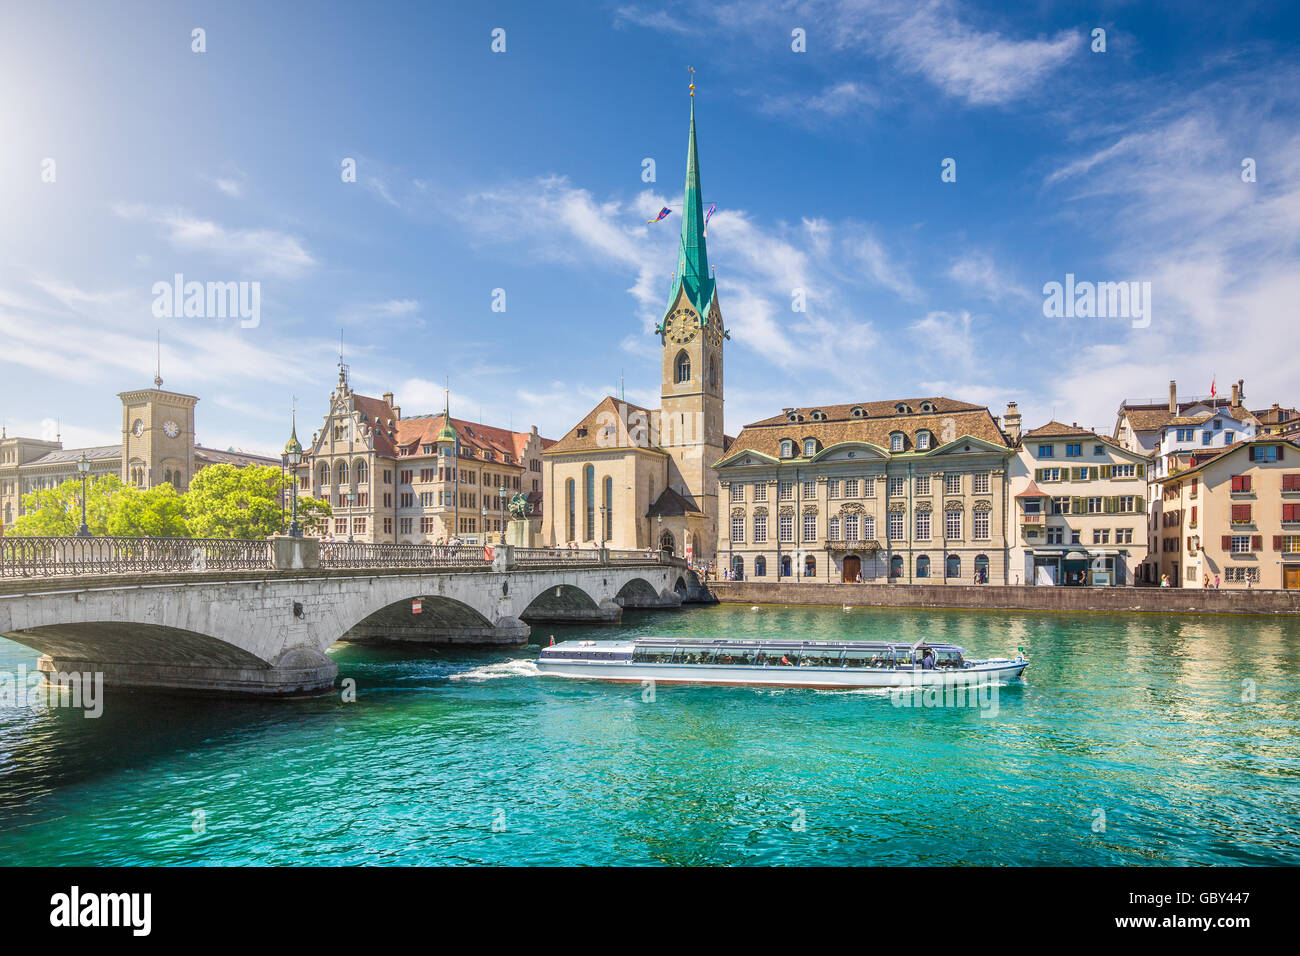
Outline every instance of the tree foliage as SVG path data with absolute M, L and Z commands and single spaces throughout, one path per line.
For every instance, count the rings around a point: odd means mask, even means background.
M 285 480 L 278 468 L 267 466 L 241 468 L 224 464 L 200 469 L 184 494 L 168 483 L 146 490 L 123 484 L 117 475 L 102 476 L 87 482 L 86 507 L 88 529 L 97 536 L 259 538 L 287 532 L 290 519 L 289 508 L 282 509 L 280 494 Z M 53 488 L 29 493 L 22 498 L 25 512 L 4 533 L 27 536 L 75 535 L 81 523 L 81 480 L 74 477 Z M 332 512 L 327 501 L 301 496 L 297 499 L 299 520 L 305 534 L 321 534 Z

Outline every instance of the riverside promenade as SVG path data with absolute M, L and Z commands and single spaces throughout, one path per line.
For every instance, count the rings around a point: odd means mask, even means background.
M 900 585 L 833 583 L 779 583 L 744 581 L 709 581 L 708 588 L 720 603 L 873 607 L 952 608 L 987 610 L 1023 610 L 1077 612 L 1120 612 L 1282 615 L 1300 615 L 1300 590 L 1158 588 L 1154 587 L 1067 587 L 987 585 Z

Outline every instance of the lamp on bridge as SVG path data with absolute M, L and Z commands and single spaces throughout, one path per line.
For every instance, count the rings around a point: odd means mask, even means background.
M 292 518 L 289 533 L 290 538 L 298 538 L 302 537 L 296 509 L 298 480 L 297 469 L 302 460 L 303 451 L 300 443 L 296 436 L 296 411 L 291 420 L 291 436 L 285 447 L 284 453 L 291 470 Z
M 92 536 L 87 523 L 87 480 L 91 465 L 84 450 L 76 465 L 77 470 L 80 475 L 82 483 L 82 491 L 81 500 L 82 518 L 80 526 L 76 533 L 76 537 L 83 538 L 88 538 Z

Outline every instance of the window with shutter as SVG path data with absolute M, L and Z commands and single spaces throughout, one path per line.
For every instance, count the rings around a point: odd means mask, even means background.
M 1273 551 L 1281 551 L 1283 547 L 1282 535 L 1273 535 Z
M 1223 535 L 1221 538 L 1221 549 L 1226 552 L 1230 551 L 1232 546 L 1232 539 L 1230 535 Z
M 1256 535 L 1251 537 L 1251 551 L 1259 551 L 1263 549 L 1263 540 L 1262 535 Z

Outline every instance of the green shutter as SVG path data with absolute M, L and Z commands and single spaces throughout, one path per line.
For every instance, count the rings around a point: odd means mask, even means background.
M 1035 481 L 1039 482 L 1043 481 L 1044 468 L 1036 468 L 1035 471 Z
M 1113 473 L 1113 466 L 1108 464 L 1100 466 L 1100 476 L 1102 480 L 1111 478 Z
M 1135 496 L 1135 504 L 1136 512 L 1140 514 L 1145 514 L 1145 500 L 1143 496 Z
M 1080 497 L 1071 497 L 1071 514 L 1085 514 L 1084 499 Z
M 1115 496 L 1106 496 L 1103 501 L 1103 513 L 1112 514 L 1118 512 L 1118 498 Z
M 1138 477 L 1145 477 L 1145 463 L 1138 463 L 1136 467 L 1136 473 Z

